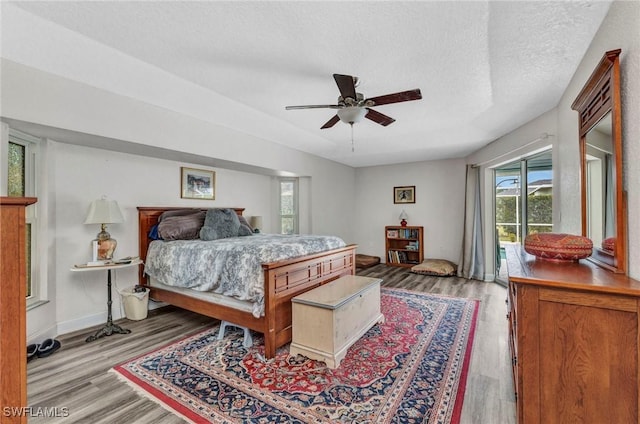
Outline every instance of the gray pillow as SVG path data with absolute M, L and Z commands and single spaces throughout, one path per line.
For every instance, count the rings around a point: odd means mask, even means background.
M 240 226 L 240 222 L 236 213 L 233 209 L 222 209 L 219 208 L 207 210 L 204 224 L 200 230 L 200 238 L 203 240 L 213 240 L 237 236 Z
M 238 232 L 238 236 L 244 236 L 253 235 L 253 230 L 252 228 L 244 216 L 240 215 L 238 216 L 240 223 L 240 227 Z
M 186 208 L 184 209 L 176 209 L 168 210 L 162 213 L 159 217 L 158 222 L 162 222 L 165 218 L 176 216 L 182 216 L 196 214 L 202 212 L 203 216 L 206 211 L 193 208 Z
M 205 212 L 192 210 L 190 214 L 184 215 L 176 215 L 164 216 L 162 220 L 158 225 L 158 235 L 164 240 L 184 240 L 197 239 L 202 226 L 205 220 Z

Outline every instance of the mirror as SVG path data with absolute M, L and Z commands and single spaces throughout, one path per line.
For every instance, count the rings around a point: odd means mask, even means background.
M 626 274 L 626 216 L 625 197 L 622 186 L 622 153 L 619 58 L 620 50 L 615 50 L 606 53 L 574 102 L 571 108 L 579 112 L 579 125 L 581 168 L 582 220 L 582 235 L 590 238 L 593 242 L 594 247 L 591 261 L 614 272 Z
M 607 242 L 603 245 L 603 241 L 615 237 L 615 197 L 613 191 L 613 157 L 614 153 L 611 126 L 611 113 L 607 113 L 585 136 L 586 150 L 586 196 L 587 204 L 586 209 L 587 227 L 586 236 L 590 238 L 594 245 L 606 250 L 611 250 L 611 244 Z

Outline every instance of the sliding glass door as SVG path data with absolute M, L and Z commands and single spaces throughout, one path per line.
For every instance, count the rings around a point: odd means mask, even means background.
M 495 169 L 495 220 L 496 242 L 496 277 L 503 269 L 501 259 L 504 259 L 504 245 L 508 243 L 522 243 L 527 234 L 552 231 L 552 200 L 553 179 L 551 150 L 500 166 Z

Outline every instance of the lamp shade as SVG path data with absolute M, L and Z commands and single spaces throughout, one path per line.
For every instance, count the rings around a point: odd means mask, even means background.
M 252 216 L 250 220 L 250 224 L 253 229 L 258 229 L 259 231 L 262 227 L 262 216 Z
M 400 220 L 404 220 L 408 219 L 408 216 L 404 210 L 403 209 L 399 217 Z
M 88 213 L 84 223 L 87 224 L 103 224 L 120 223 L 124 222 L 124 218 L 118 204 L 115 200 L 109 200 L 102 198 L 103 199 L 94 200 L 90 205 Z
M 360 122 L 367 112 L 367 109 L 362 107 L 346 107 L 337 111 L 337 114 L 341 121 L 345 123 L 351 124 L 355 123 Z

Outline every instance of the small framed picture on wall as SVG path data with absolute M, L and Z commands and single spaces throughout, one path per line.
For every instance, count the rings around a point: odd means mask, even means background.
M 396 204 L 415 203 L 415 186 L 402 186 L 398 187 L 394 187 L 394 203 Z
M 181 197 L 184 198 L 196 199 L 213 200 L 215 199 L 215 172 L 213 171 L 181 167 Z

